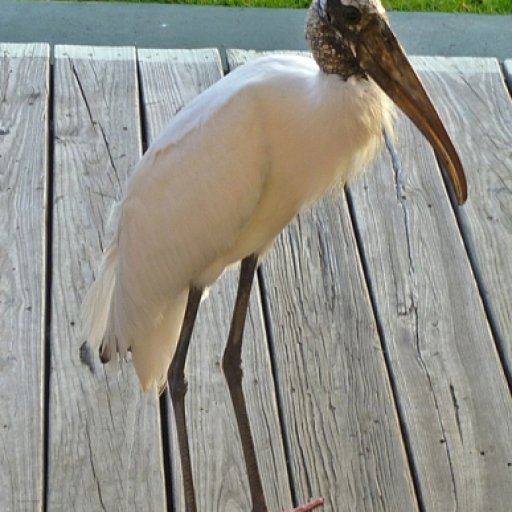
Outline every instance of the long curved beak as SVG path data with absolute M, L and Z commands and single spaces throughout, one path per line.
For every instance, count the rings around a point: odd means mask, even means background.
M 443 165 L 452 184 L 458 203 L 463 204 L 467 198 L 467 181 L 459 157 L 428 95 L 400 45 L 384 18 L 378 15 L 372 15 L 371 18 L 355 39 L 354 48 L 360 65 L 395 103 L 414 123 L 429 141 Z

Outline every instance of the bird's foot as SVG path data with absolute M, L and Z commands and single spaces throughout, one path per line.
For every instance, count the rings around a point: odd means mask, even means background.
M 320 506 L 324 503 L 324 499 L 322 498 L 317 498 L 306 504 L 293 509 L 288 511 L 289 512 L 308 512 Z

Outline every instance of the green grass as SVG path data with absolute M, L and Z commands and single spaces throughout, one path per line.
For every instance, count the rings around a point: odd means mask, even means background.
M 507 14 L 512 13 L 512 0 L 382 0 L 388 10 L 417 11 L 433 11 L 478 13 L 497 14 Z M 167 3 L 196 4 L 209 5 L 223 5 L 251 7 L 302 8 L 309 6 L 311 0 L 127 0 L 132 1 Z
M 489 14 L 501 14 L 512 13 L 512 0 L 390 0 L 384 2 L 387 6 L 387 8 L 391 8 L 395 10 L 416 11 L 433 11 L 456 12 L 486 13 Z

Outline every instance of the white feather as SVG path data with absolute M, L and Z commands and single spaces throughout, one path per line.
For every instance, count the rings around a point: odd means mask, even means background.
M 107 327 L 118 265 L 118 257 L 119 253 L 116 239 L 113 239 L 104 251 L 98 277 L 89 289 L 83 301 L 81 315 L 85 329 L 85 335 L 90 344 L 95 348 L 99 347 L 103 340 Z

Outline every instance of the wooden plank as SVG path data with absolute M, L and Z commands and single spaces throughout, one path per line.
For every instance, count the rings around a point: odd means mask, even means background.
M 90 283 L 107 237 L 106 231 L 107 215 L 114 200 L 119 197 L 122 186 L 141 154 L 141 144 L 135 52 L 130 48 L 105 48 L 56 46 L 55 51 L 54 94 L 54 190 L 51 343 L 50 420 L 48 484 L 48 510 L 84 511 L 99 510 L 138 510 L 153 511 L 166 509 L 158 403 L 155 393 L 143 395 L 131 364 L 121 364 L 119 368 L 103 367 L 95 358 L 93 372 L 79 360 L 79 348 L 82 342 L 79 314 L 80 304 Z
M 195 328 L 187 365 L 189 388 L 187 396 L 187 410 L 193 468 L 199 510 L 249 510 L 251 506 L 241 447 L 228 391 L 221 368 L 221 359 L 227 337 L 238 277 L 236 272 L 230 271 L 210 290 L 209 299 L 202 304 Z M 257 299 L 259 292 L 256 282 L 253 290 L 244 340 L 244 386 L 265 492 L 270 510 L 282 510 L 291 506 L 291 500 L 267 343 L 263 323 L 261 304 Z M 139 62 L 148 138 L 150 142 L 167 121 L 191 99 L 222 76 L 221 62 L 216 50 L 138 50 Z M 181 480 L 175 476 L 179 474 L 178 448 L 172 431 L 172 463 L 175 477 L 174 488 L 177 492 L 176 510 L 184 510 Z M 174 426 L 174 419 L 170 418 L 169 425 Z
M 324 511 L 390 510 L 403 512 L 417 510 L 417 505 L 385 363 L 361 267 L 346 201 L 343 194 L 338 197 L 328 197 L 311 210 L 301 213 L 279 238 L 264 262 L 265 283 L 268 290 L 279 382 L 282 397 L 290 450 L 293 479 L 297 484 L 299 501 L 305 501 L 312 495 L 322 495 L 326 500 Z M 239 51 L 227 53 L 231 68 L 245 61 L 249 55 Z
M 227 49 L 226 51 L 228 63 L 230 67 L 234 68 L 256 58 L 263 56 L 270 55 L 277 53 L 281 55 L 298 55 L 311 56 L 311 53 L 307 51 L 290 50 L 268 51 L 251 50 L 239 49 Z
M 432 92 L 439 100 L 439 105 L 451 129 L 465 168 L 470 176 L 470 197 L 467 205 L 457 211 L 465 241 L 496 336 L 508 368 L 508 373 L 512 378 L 512 316 L 510 312 L 512 301 L 512 224 L 512 101 L 504 83 L 499 64 L 495 59 L 447 59 L 439 58 L 426 60 L 418 58 L 415 62 Z
M 362 244 L 367 273 L 397 392 L 402 419 L 406 429 L 425 510 L 504 511 L 509 509 L 512 496 L 512 401 L 483 306 L 454 215 L 431 148 L 409 121 L 400 115 L 397 127 L 396 146 L 391 146 L 363 179 L 353 184 L 350 193 L 359 236 Z M 481 122 L 474 115 L 462 114 L 467 97 L 485 104 L 484 96 L 489 96 L 487 72 L 475 77 L 482 81 L 482 90 L 469 78 L 472 72 L 468 62 L 463 60 L 444 61 L 426 58 L 413 60 L 429 84 L 436 104 L 440 106 L 465 162 L 469 164 L 475 153 L 482 154 L 489 143 L 485 130 L 470 142 L 471 124 L 483 122 L 490 127 L 489 112 L 479 111 L 489 119 Z M 459 211 L 465 216 L 471 208 L 471 201 L 480 202 L 475 184 L 479 179 L 480 165 L 466 165 L 471 191 L 470 204 Z M 458 86 L 448 95 L 456 81 Z M 466 136 L 469 142 L 460 144 Z
M 43 473 L 43 390 L 45 289 L 46 203 L 48 172 L 48 107 L 49 85 L 49 46 L 45 44 L 0 44 L 0 322 L 0 467 L 0 510 L 19 511 L 42 511 Z

